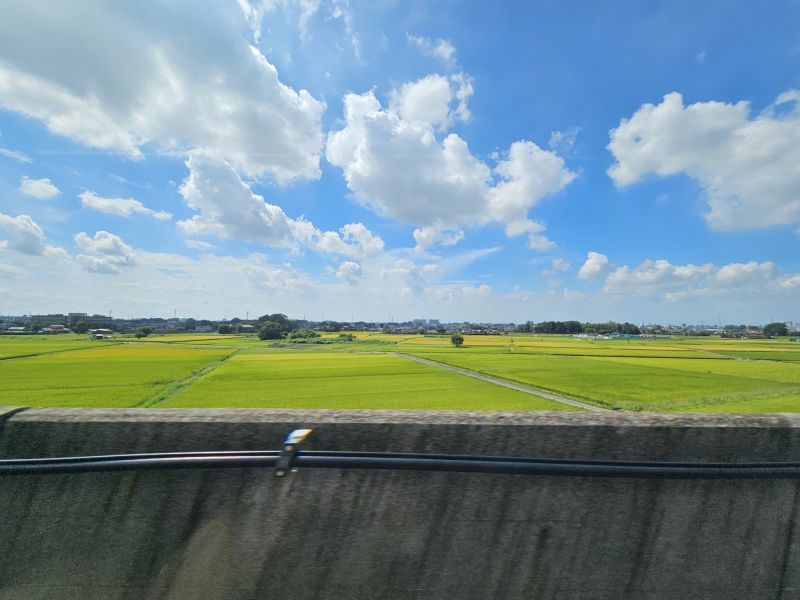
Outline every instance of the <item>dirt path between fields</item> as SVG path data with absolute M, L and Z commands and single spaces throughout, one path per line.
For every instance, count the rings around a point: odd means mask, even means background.
M 537 387 L 518 383 L 487 375 L 478 372 L 423 358 L 408 354 L 398 352 L 393 354 L 398 357 L 413 361 L 430 366 L 453 372 L 490 383 L 533 395 L 545 398 L 552 401 L 591 411 L 606 411 L 610 409 L 594 405 L 569 398 L 560 395 Z

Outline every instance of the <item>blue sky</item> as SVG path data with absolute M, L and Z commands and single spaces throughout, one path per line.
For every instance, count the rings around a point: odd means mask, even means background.
M 136 315 L 219 317 L 280 311 L 296 317 L 377 320 L 427 317 L 445 320 L 506 321 L 562 319 L 668 322 L 759 322 L 800 319 L 800 30 L 800 3 L 690 2 L 503 2 L 241 2 L 211 2 L 200 12 L 193 3 L 9 3 L 0 27 L 0 313 L 83 311 Z

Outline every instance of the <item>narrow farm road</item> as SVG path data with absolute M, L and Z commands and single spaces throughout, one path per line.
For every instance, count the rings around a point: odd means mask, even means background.
M 565 397 L 555 393 L 532 386 L 509 381 L 470 370 L 403 353 L 393 353 L 398 357 L 413 361 L 430 366 L 453 372 L 490 383 L 548 399 L 552 401 L 591 411 L 606 411 L 611 409 L 605 408 Z

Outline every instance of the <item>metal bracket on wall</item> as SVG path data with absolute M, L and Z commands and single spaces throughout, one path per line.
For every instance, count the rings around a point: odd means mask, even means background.
M 284 442 L 283 449 L 275 465 L 274 476 L 280 478 L 284 477 L 290 472 L 296 472 L 296 469 L 292 469 L 292 463 L 299 449 L 300 444 L 311 434 L 312 429 L 296 429 L 289 433 Z

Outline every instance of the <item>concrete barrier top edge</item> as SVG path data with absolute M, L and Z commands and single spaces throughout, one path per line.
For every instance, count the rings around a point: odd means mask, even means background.
M 548 411 L 480 411 L 342 410 L 228 409 L 102 409 L 66 408 L 30 408 L 11 414 L 13 408 L 0 406 L 0 416 L 16 422 L 80 422 L 185 423 L 341 423 L 475 425 L 534 426 L 592 426 L 627 427 L 746 428 L 787 429 L 800 428 L 800 414 L 781 413 L 765 414 L 640 413 L 608 412 L 603 413 Z

